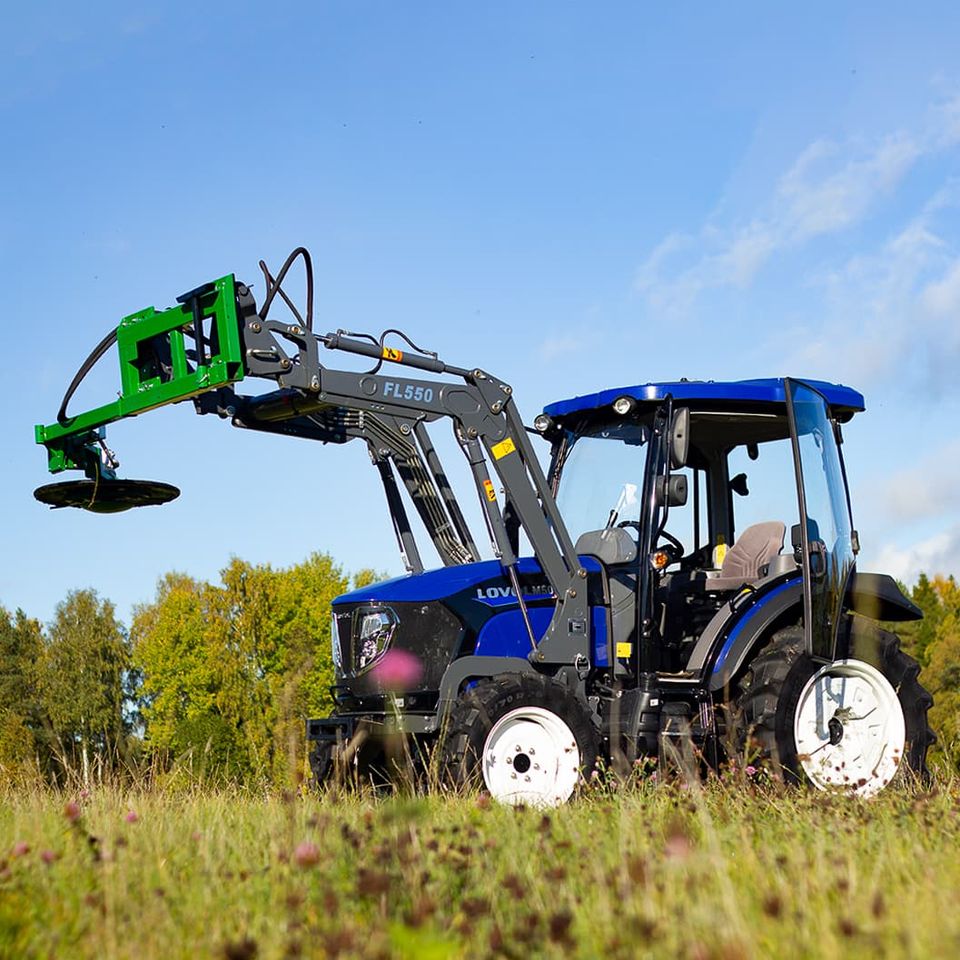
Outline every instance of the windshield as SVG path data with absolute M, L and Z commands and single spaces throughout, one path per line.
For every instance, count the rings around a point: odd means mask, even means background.
M 563 518 L 574 540 L 584 532 L 598 530 L 627 521 L 639 521 L 646 451 L 651 429 L 648 423 L 619 421 L 591 429 L 573 438 L 562 470 L 557 500 Z

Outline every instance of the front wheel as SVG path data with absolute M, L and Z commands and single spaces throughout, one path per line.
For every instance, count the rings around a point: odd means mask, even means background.
M 853 624 L 846 658 L 821 666 L 805 654 L 802 628 L 792 627 L 779 631 L 753 661 L 742 683 L 737 706 L 741 744 L 748 750 L 751 743 L 782 769 L 787 780 L 805 781 L 822 790 L 839 788 L 863 796 L 874 795 L 906 771 L 926 776 L 925 757 L 933 736 L 926 719 L 932 698 L 917 681 L 919 665 L 900 650 L 896 635 L 862 624 Z
M 569 800 L 581 779 L 593 771 L 598 753 L 597 735 L 586 708 L 567 687 L 539 674 L 506 674 L 481 681 L 457 700 L 451 712 L 441 754 L 441 765 L 449 781 L 458 786 L 484 786 L 495 800 L 510 805 L 557 806 Z

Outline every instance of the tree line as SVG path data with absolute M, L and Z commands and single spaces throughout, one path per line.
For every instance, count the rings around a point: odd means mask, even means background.
M 116 775 L 143 772 L 245 782 L 286 782 L 304 758 L 304 717 L 328 714 L 333 670 L 330 641 L 330 604 L 337 595 L 378 578 L 370 569 L 349 577 L 327 554 L 315 553 L 301 563 L 281 570 L 233 558 L 216 584 L 173 572 L 160 579 L 153 601 L 135 607 L 129 629 L 117 617 L 113 604 L 90 589 L 72 591 L 58 606 L 46 627 L 20 610 L 12 613 L 0 606 L 0 783 L 40 777 L 52 784 L 91 783 Z M 936 699 L 929 718 L 939 738 L 933 755 L 955 765 L 960 753 L 960 588 L 953 577 L 921 575 L 915 587 L 904 590 L 925 613 L 923 621 L 896 625 L 905 650 L 921 662 L 923 683 Z
M 122 774 L 186 772 L 190 776 L 248 782 L 283 782 L 303 757 L 304 717 L 328 714 L 333 670 L 330 641 L 330 603 L 337 595 L 378 578 L 368 569 L 350 578 L 327 554 L 315 553 L 303 562 L 282 570 L 233 558 L 216 584 L 171 572 L 159 581 L 153 601 L 135 607 L 129 629 L 118 619 L 113 604 L 90 589 L 73 591 L 59 604 L 49 625 L 0 607 L 0 782 L 39 777 L 52 784 L 89 783 Z

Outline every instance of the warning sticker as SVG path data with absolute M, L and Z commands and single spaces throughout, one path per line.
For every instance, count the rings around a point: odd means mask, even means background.
M 395 362 L 401 362 L 403 357 L 403 352 L 397 349 L 388 347 L 382 347 L 382 357 L 383 359 Z
M 632 654 L 632 650 L 633 644 L 629 642 L 617 642 L 616 647 L 616 657 L 619 659 L 629 658 Z
M 493 484 L 488 478 L 483 481 L 483 486 L 488 500 L 492 502 L 496 500 L 496 495 Z
M 516 451 L 515 443 L 511 438 L 507 438 L 493 445 L 491 448 L 494 458 L 498 460 L 511 453 Z

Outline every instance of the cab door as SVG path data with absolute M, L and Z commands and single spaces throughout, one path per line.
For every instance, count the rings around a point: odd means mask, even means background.
M 848 581 L 855 564 L 854 539 L 845 477 L 837 435 L 825 398 L 817 390 L 800 381 L 787 378 L 784 382 L 796 474 L 800 522 L 793 532 L 794 547 L 798 550 L 803 576 L 805 644 L 808 654 L 822 661 L 832 661 L 835 657 L 837 635 Z

